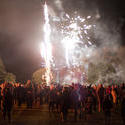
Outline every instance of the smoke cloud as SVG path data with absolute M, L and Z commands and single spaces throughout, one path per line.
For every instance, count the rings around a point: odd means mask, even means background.
M 103 18 L 103 12 L 101 16 L 101 14 L 100 10 L 97 6 L 97 4 L 92 2 L 92 3 L 88 5 L 87 1 L 78 1 L 70 0 L 67 4 L 67 1 L 63 0 L 64 1 L 56 0 L 53 4 L 59 11 L 61 16 L 61 13 L 67 13 L 73 15 L 70 13 L 78 12 L 76 13 L 83 16 L 83 17 L 87 15 L 92 15 L 93 17 L 93 23 L 95 23 L 95 28 L 93 31 L 91 38 L 94 42 L 93 41 L 93 46 L 90 46 L 87 50 L 92 52 L 87 59 L 87 63 L 86 66 L 88 71 L 89 64 L 92 63 L 96 65 L 98 69 L 99 65 L 103 66 L 99 68 L 100 71 L 98 71 L 98 79 L 95 81 L 98 82 L 121 82 L 125 81 L 124 75 L 123 75 L 125 72 L 125 66 L 124 64 L 125 60 L 121 57 L 125 56 L 124 50 L 125 48 L 121 46 L 122 39 L 121 36 L 121 32 L 122 22 L 119 21 L 119 19 L 114 19 L 114 17 L 110 17 L 106 19 Z M 108 73 L 104 75 L 104 72 L 106 72 Z M 84 55 L 83 53 L 83 58 L 85 58 Z M 92 10 L 90 11 L 89 7 Z

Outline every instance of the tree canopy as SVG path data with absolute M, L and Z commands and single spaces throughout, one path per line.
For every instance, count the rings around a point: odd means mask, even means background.
M 41 68 L 37 70 L 33 73 L 32 78 L 33 82 L 39 84 L 46 82 L 45 81 L 45 73 L 46 69 L 45 68 Z
M 0 59 L 0 81 L 13 82 L 14 83 L 16 79 L 16 76 L 12 73 L 10 73 L 6 71 L 5 66 L 1 58 Z

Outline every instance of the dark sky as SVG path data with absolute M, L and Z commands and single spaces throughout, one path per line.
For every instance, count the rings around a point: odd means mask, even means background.
M 17 75 L 17 79 L 20 80 L 25 80 L 30 79 L 33 72 L 41 66 L 41 58 L 39 48 L 42 37 L 42 24 L 43 20 L 41 3 L 39 2 L 42 0 L 0 0 L 0 55 L 2 58 L 5 64 L 7 71 L 11 72 Z M 123 20 L 124 23 L 125 14 L 125 10 L 124 6 L 125 4 L 124 0 L 63 0 L 63 5 L 66 11 L 71 11 L 78 10 L 82 13 L 83 12 L 88 11 L 88 13 L 94 10 L 98 9 L 101 15 L 102 20 L 108 19 L 109 17 L 111 21 L 114 20 Z M 125 25 L 123 25 L 122 28 L 122 35 L 125 35 Z M 48 0 L 49 4 L 54 6 L 53 1 L 55 0 Z

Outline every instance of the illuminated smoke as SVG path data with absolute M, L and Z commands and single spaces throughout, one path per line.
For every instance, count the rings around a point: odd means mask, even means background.
M 55 0 L 55 2 L 54 2 L 59 10 L 62 11 L 63 11 L 62 3 L 63 2 L 59 0 Z
M 44 15 L 45 19 L 44 30 L 44 42 L 42 43 L 41 54 L 45 61 L 46 69 L 46 75 L 45 73 L 47 85 L 49 85 L 51 80 L 51 62 L 53 61 L 52 58 L 52 47 L 50 38 L 51 32 L 51 27 L 49 23 L 49 17 L 47 5 L 45 2 L 44 9 Z

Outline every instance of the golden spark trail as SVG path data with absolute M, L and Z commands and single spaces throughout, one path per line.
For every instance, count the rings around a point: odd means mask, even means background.
M 42 43 L 42 48 L 41 52 L 43 59 L 44 57 L 46 68 L 46 73 L 45 73 L 47 85 L 49 85 L 51 80 L 51 69 L 52 55 L 52 47 L 50 39 L 51 31 L 51 27 L 49 23 L 49 17 L 47 4 L 45 2 L 44 9 L 44 15 L 45 19 L 44 30 L 44 43 Z

